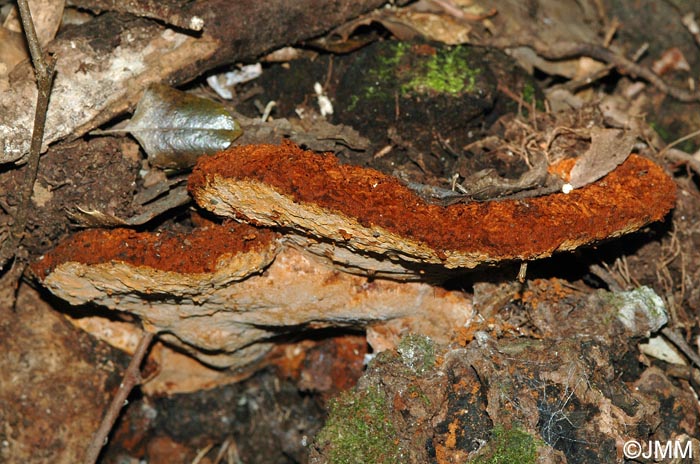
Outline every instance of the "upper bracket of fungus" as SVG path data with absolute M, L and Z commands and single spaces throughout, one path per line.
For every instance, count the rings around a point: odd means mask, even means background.
M 283 228 L 323 242 L 329 242 L 352 251 L 410 264 L 436 264 L 449 268 L 472 268 L 480 264 L 508 260 L 527 260 L 550 256 L 554 251 L 567 250 L 634 231 L 648 223 L 662 219 L 675 205 L 676 186 L 658 165 L 645 158 L 633 155 L 602 179 L 567 194 L 559 193 L 534 198 L 441 206 L 428 204 L 396 179 L 372 169 L 340 164 L 334 156 L 305 151 L 290 143 L 279 145 L 257 145 L 234 147 L 211 157 L 201 159 L 190 178 L 189 188 L 199 205 L 219 215 L 242 219 L 253 224 Z

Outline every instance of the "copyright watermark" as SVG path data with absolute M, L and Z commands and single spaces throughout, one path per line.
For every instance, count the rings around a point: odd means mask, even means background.
M 659 461 L 665 459 L 692 459 L 694 455 L 693 443 L 690 439 L 684 442 L 679 440 L 670 440 L 666 441 L 652 440 L 645 441 L 639 440 L 627 440 L 623 446 L 623 453 L 625 458 L 630 459 L 647 459 L 655 461 Z

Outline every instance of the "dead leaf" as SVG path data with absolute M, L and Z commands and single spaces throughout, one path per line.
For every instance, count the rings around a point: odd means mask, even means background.
M 204 154 L 213 154 L 226 148 L 243 133 L 240 125 L 222 105 L 216 102 L 191 95 L 164 85 L 157 84 L 149 87 L 144 93 L 131 120 L 124 128 L 111 130 L 102 132 L 129 132 L 137 139 L 146 152 L 151 165 L 168 169 L 183 170 L 192 167 L 198 157 Z
M 29 0 L 29 7 L 38 38 L 41 46 L 44 47 L 55 37 L 61 23 L 65 4 L 65 0 Z M 22 34 L 22 28 L 18 10 L 15 6 L 10 12 L 2 25 L 9 30 Z
M 29 54 L 25 44 L 24 36 L 21 33 L 15 32 L 0 26 L 0 42 L 2 45 L 0 48 L 0 78 L 5 79 L 18 63 L 29 58 Z M 0 89 L 3 90 L 9 88 L 9 82 L 6 82 L 5 87 Z
M 634 133 L 617 129 L 596 128 L 591 129 L 591 144 L 588 150 L 578 158 L 571 172 L 569 182 L 573 188 L 578 188 L 591 183 L 601 178 L 613 170 L 627 159 L 633 148 L 636 138 Z
M 542 153 L 533 153 L 531 156 L 532 167 L 516 179 L 512 179 L 499 176 L 497 172 L 492 169 L 488 169 L 477 172 L 467 178 L 462 184 L 462 191 L 470 198 L 480 200 L 485 200 L 502 197 L 527 190 L 533 189 L 544 186 L 547 175 L 547 164 L 546 159 Z
M 363 151 L 367 149 L 370 143 L 368 139 L 364 137 L 351 126 L 341 124 L 335 125 L 328 122 L 320 118 L 316 119 L 309 125 L 306 120 L 295 119 L 293 118 L 289 120 L 292 127 L 296 132 L 292 138 L 297 143 L 306 146 L 315 151 L 338 151 L 339 148 L 346 147 L 356 151 Z
M 532 167 L 516 179 L 500 176 L 495 169 L 485 169 L 468 176 L 458 187 L 458 191 L 403 180 L 407 186 L 427 202 L 444 206 L 460 203 L 468 203 L 472 201 L 484 201 L 509 198 L 526 198 L 544 195 L 558 191 L 561 187 L 554 177 L 548 176 L 546 159 L 542 153 L 532 153 L 531 158 Z
M 442 9 L 424 2 L 419 2 L 407 8 L 389 8 L 376 10 L 366 15 L 341 25 L 326 37 L 318 40 L 316 44 L 327 50 L 348 52 L 365 45 L 362 38 L 350 38 L 358 28 L 374 23 L 380 24 L 400 40 L 406 41 L 421 37 L 454 45 L 470 42 L 471 24 L 463 18 L 458 18 Z M 478 12 L 483 11 L 477 7 Z M 457 11 L 463 11 L 455 7 Z
M 187 192 L 186 186 L 180 186 L 168 191 L 167 195 L 147 205 L 141 213 L 125 220 L 109 214 L 96 210 L 77 207 L 73 210 L 68 212 L 68 216 L 79 225 L 83 227 L 109 227 L 132 226 L 142 225 L 146 223 L 165 212 L 189 202 L 190 198 Z
M 512 48 L 509 52 L 512 57 L 518 61 L 520 65 L 530 73 L 534 73 L 535 68 L 536 68 L 550 75 L 556 75 L 574 79 L 580 67 L 577 58 L 562 60 L 547 60 L 539 56 L 531 47 L 522 46 Z
M 688 72 L 692 71 L 688 62 L 680 49 L 676 47 L 673 47 L 664 51 L 659 59 L 656 60 L 652 65 L 652 71 L 657 75 L 661 76 L 670 72 L 684 71 Z
M 397 11 L 393 18 L 384 20 L 383 24 L 393 33 L 396 30 L 411 30 L 416 32 L 429 40 L 437 41 L 452 45 L 470 43 L 472 28 L 468 22 L 445 14 L 438 14 L 427 12 L 406 10 L 404 11 Z

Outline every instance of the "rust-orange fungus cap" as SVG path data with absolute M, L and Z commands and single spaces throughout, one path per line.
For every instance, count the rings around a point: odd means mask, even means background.
M 558 250 L 571 250 L 581 245 L 621 235 L 663 218 L 675 205 L 676 189 L 674 181 L 655 163 L 641 156 L 630 155 L 626 161 L 600 180 L 567 194 L 557 193 L 540 197 L 459 204 L 444 207 L 427 203 L 395 178 L 372 169 L 340 164 L 335 156 L 305 151 L 290 142 L 279 145 L 254 145 L 233 147 L 214 156 L 201 158 L 189 180 L 189 190 L 201 206 L 218 214 L 236 217 L 253 223 L 294 229 L 304 234 L 329 239 L 352 249 L 383 253 L 419 261 L 442 263 L 449 267 L 473 267 L 479 263 L 511 259 L 530 259 L 547 256 Z
M 245 224 L 230 222 L 222 225 L 211 223 L 205 227 L 198 228 L 187 234 L 140 232 L 129 229 L 91 229 L 79 232 L 60 243 L 56 248 L 32 265 L 32 269 L 41 280 L 58 265 L 68 262 L 76 262 L 89 265 L 116 262 L 185 274 L 214 272 L 220 257 L 225 254 L 243 253 L 268 248 L 275 235 L 271 230 L 254 228 Z

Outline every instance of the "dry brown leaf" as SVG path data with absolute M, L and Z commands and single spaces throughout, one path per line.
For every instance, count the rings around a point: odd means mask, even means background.
M 61 23 L 65 4 L 65 0 L 28 0 L 32 18 L 40 44 L 43 48 L 55 37 Z M 15 6 L 8 15 L 4 22 L 3 26 L 9 30 L 22 34 L 22 29 L 21 22 L 17 8 Z M 4 42 L 0 41 L 4 46 Z
M 430 2 L 422 1 L 405 8 L 388 8 L 376 10 L 367 15 L 348 22 L 335 29 L 322 44 L 327 48 L 339 50 L 343 43 L 348 43 L 351 47 L 357 42 L 354 48 L 363 45 L 360 41 L 351 41 L 350 37 L 360 26 L 366 26 L 372 23 L 379 23 L 400 40 L 407 41 L 420 37 L 453 45 L 469 43 L 472 29 L 472 23 L 446 11 Z M 474 13 L 486 15 L 480 7 Z M 331 37 L 339 37 L 338 41 L 333 41 Z M 456 6 L 457 11 L 463 11 Z
M 630 154 L 636 140 L 636 135 L 628 131 L 600 128 L 591 129 L 591 144 L 588 150 L 578 158 L 571 172 L 569 183 L 575 189 L 589 184 L 603 177 L 625 161 Z
M 6 77 L 15 66 L 15 65 L 24 60 L 30 58 L 26 47 L 24 38 L 22 34 L 3 27 L 0 27 L 0 52 L 0 77 Z
M 268 121 L 262 121 L 258 118 L 250 118 L 234 112 L 234 116 L 243 129 L 243 135 L 234 143 L 244 145 L 250 144 L 279 143 L 284 139 L 289 139 L 314 151 L 327 152 L 336 152 L 346 148 L 356 151 L 365 151 L 369 146 L 369 140 L 361 135 L 350 126 L 339 124 L 332 124 L 319 117 L 310 121 L 293 118 L 288 119 L 280 118 Z
M 143 208 L 142 212 L 128 219 L 121 219 L 117 217 L 97 210 L 82 208 L 78 206 L 73 210 L 68 212 L 69 217 L 79 225 L 83 227 L 108 227 L 131 226 L 143 225 L 158 216 L 172 209 L 183 205 L 189 202 L 190 200 L 186 187 L 182 186 L 168 191 L 166 196 L 154 201 Z

